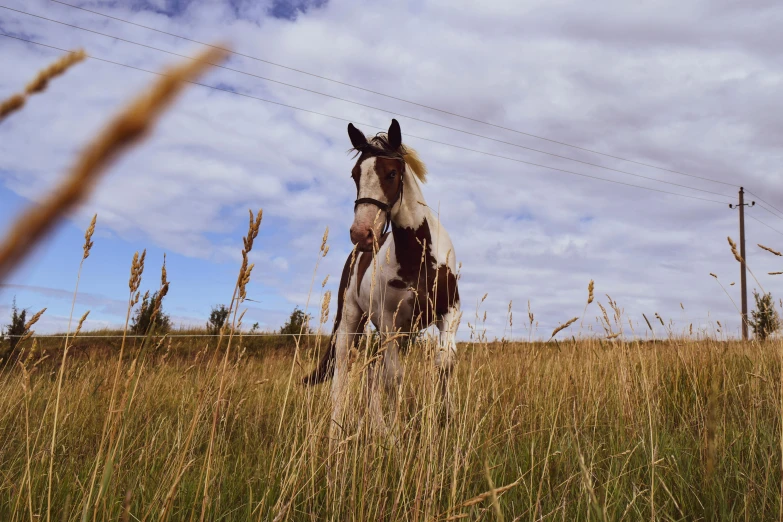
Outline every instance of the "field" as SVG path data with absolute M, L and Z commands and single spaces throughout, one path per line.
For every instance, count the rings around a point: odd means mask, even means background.
M 363 340 L 352 365 L 347 415 L 331 441 L 329 384 L 305 388 L 300 382 L 326 344 L 326 337 L 251 337 L 241 334 L 241 308 L 253 266 L 247 261 L 262 218 L 251 212 L 229 322 L 219 337 L 159 337 L 147 331 L 146 336 L 108 340 L 80 330 L 84 316 L 65 341 L 42 337 L 24 338 L 13 352 L 6 343 L 0 348 L 0 521 L 337 520 L 760 520 L 783 519 L 783 340 L 743 342 L 727 340 L 718 330 L 670 334 L 659 340 L 622 331 L 627 319 L 613 302 L 614 318 L 602 309 L 606 336 L 588 328 L 565 332 L 550 343 L 490 341 L 479 335 L 459 346 L 458 362 L 450 383 L 451 405 L 448 415 L 436 386 L 431 338 L 418 339 L 408 350 L 399 404 L 385 404 L 398 412 L 389 432 L 382 434 L 362 419 L 367 399 L 365 391 L 375 347 L 371 336 Z M 0 246 L 0 281 L 10 274 L 57 223 L 77 207 L 114 158 L 144 136 L 181 87 L 223 54 L 212 48 L 193 63 L 173 68 L 123 110 L 85 150 L 60 186 L 18 218 Z M 75 52 L 46 70 L 25 91 L 0 104 L 0 119 L 22 108 L 27 98 L 44 90 L 48 81 L 85 57 Z M 128 315 L 138 305 L 144 255 L 136 255 L 132 263 Z M 164 265 L 159 293 L 140 303 L 155 317 L 169 288 Z M 318 332 L 327 329 L 329 305 L 325 292 Z M 86 232 L 83 263 L 92 246 L 95 219 Z M 325 257 L 329 251 L 325 233 L 320 252 Z
M 52 460 L 53 413 L 57 406 L 58 363 L 56 353 L 37 364 L 40 352 L 15 368 L 7 368 L 0 379 L 0 520 L 41 520 L 47 516 L 47 497 L 51 494 L 51 519 L 57 520 L 201 520 L 245 520 L 614 520 L 777 519 L 781 513 L 781 345 L 672 338 L 666 341 L 621 343 L 586 339 L 556 343 L 464 343 L 453 383 L 453 415 L 444 417 L 424 341 L 408 352 L 398 430 L 385 437 L 357 420 L 363 404 L 361 385 L 367 373 L 359 363 L 352 368 L 352 412 L 333 455 L 326 439 L 329 415 L 328 384 L 306 389 L 297 383 L 304 370 L 293 360 L 293 346 L 242 351 L 237 341 L 226 359 L 206 344 L 173 348 L 129 348 L 120 364 L 117 354 L 78 352 L 68 361 L 59 398 L 59 418 Z M 308 369 L 316 347 L 302 348 L 301 366 Z M 113 381 L 120 377 L 111 413 Z

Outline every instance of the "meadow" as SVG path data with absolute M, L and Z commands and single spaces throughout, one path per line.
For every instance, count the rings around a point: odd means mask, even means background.
M 462 344 L 452 390 L 452 416 L 444 416 L 425 340 L 408 352 L 397 430 L 383 436 L 359 421 L 365 400 L 361 389 L 368 370 L 358 363 L 352 369 L 351 413 L 333 455 L 327 440 L 330 405 L 328 386 L 302 387 L 297 379 L 310 367 L 318 347 L 301 347 L 301 362 L 294 361 L 294 343 L 247 352 L 241 341 L 226 355 L 204 341 L 180 353 L 165 342 L 146 350 L 129 346 L 121 362 L 117 354 L 78 352 L 67 363 L 62 386 L 58 393 L 59 365 L 43 351 L 25 356 L 0 376 L 0 520 L 40 520 L 46 517 L 49 496 L 52 520 L 657 520 L 778 519 L 781 514 L 781 343 L 775 340 L 764 344 L 674 338 L 653 342 L 625 342 L 582 339 L 548 343 L 479 342 Z M 54 445 L 54 412 L 60 402 Z

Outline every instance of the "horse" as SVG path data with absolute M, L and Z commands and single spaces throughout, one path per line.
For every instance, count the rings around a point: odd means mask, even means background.
M 380 390 L 375 381 L 380 378 L 394 405 L 403 374 L 399 359 L 399 332 L 419 332 L 435 323 L 439 331 L 433 360 L 437 370 L 440 392 L 448 410 L 448 380 L 454 366 L 457 350 L 456 335 L 461 317 L 456 256 L 449 234 L 433 211 L 426 205 L 419 183 L 425 183 L 427 171 L 415 150 L 403 144 L 400 125 L 394 118 L 387 132 L 368 137 L 349 122 L 348 133 L 356 160 L 350 174 L 356 186 L 353 223 L 350 229 L 350 238 L 354 248 L 346 260 L 339 285 L 337 309 L 330 341 L 315 369 L 302 380 L 305 385 L 314 385 L 332 378 L 332 430 L 341 425 L 351 349 L 369 321 L 376 327 L 382 345 L 378 371 L 369 373 L 370 410 L 375 423 L 386 429 L 380 410 L 379 396 Z

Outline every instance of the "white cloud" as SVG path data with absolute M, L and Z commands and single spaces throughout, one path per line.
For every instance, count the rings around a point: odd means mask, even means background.
M 240 52 L 512 128 L 737 185 L 742 184 L 783 210 L 778 171 L 783 124 L 779 123 L 781 76 L 777 60 L 783 6 L 768 2 L 702 2 L 687 4 L 659 1 L 641 7 L 617 1 L 589 7 L 579 2 L 495 2 L 488 4 L 431 1 L 407 5 L 377 1 L 359 8 L 354 2 L 334 2 L 300 13 L 295 22 L 261 16 L 268 5 L 195 2 L 173 16 L 125 6 L 98 6 L 98 10 L 167 31 L 209 41 L 227 37 Z M 439 208 L 463 266 L 461 294 L 467 309 L 488 291 L 489 328 L 501 329 L 508 301 L 531 302 L 542 322 L 554 325 L 582 311 L 588 280 L 596 279 L 599 300 L 607 292 L 638 320 L 642 312 L 680 318 L 681 300 L 691 317 L 713 316 L 737 326 L 735 309 L 707 272 L 735 281 L 738 269 L 727 249 L 725 236 L 737 237 L 736 214 L 725 206 L 658 194 L 485 156 L 410 138 L 429 166 L 431 182 L 423 189 L 430 205 Z M 194 86 L 177 102 L 148 141 L 117 164 L 85 207 L 100 214 L 102 224 L 126 240 L 152 243 L 189 256 L 219 261 L 238 254 L 248 208 L 264 208 L 264 239 L 254 281 L 292 303 L 304 304 L 324 227 L 330 226 L 332 251 L 320 267 L 318 281 L 328 272 L 335 289 L 345 255 L 354 194 L 345 123 Z M 0 127 L 1 180 L 8 189 L 33 199 L 47 189 L 112 112 L 154 77 L 116 66 L 89 61 L 74 68 Z M 735 188 L 623 162 L 467 121 L 236 56 L 231 67 L 518 144 L 736 197 Z M 2 12 L 0 28 L 65 48 L 82 46 L 95 55 L 157 71 L 175 57 L 14 13 Z M 226 71 L 212 71 L 204 82 L 386 128 L 390 115 Z M 591 175 L 693 195 L 700 194 L 440 129 L 401 116 L 402 132 Z M 11 1 L 11 6 L 184 54 L 195 54 L 195 44 L 40 0 L 31 2 Z M 3 38 L 0 47 L 6 59 L 0 93 L 14 92 L 57 54 Z M 781 244 L 781 236 L 748 219 L 748 259 L 758 275 L 775 269 L 775 260 L 759 252 L 755 243 Z M 748 213 L 782 229 L 783 224 L 757 207 Z M 775 293 L 775 281 L 761 282 Z

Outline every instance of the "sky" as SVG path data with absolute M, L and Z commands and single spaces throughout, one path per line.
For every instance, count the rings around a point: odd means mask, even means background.
M 769 0 L 717 0 L 625 2 L 412 0 L 405 2 L 310 0 L 190 0 L 100 1 L 67 0 L 74 5 L 203 42 L 229 44 L 235 52 L 223 65 L 242 72 L 212 69 L 200 81 L 225 91 L 190 85 L 144 143 L 119 159 L 85 202 L 0 286 L 0 317 L 7 318 L 13 297 L 23 309 L 48 308 L 36 329 L 41 334 L 67 329 L 85 231 L 94 212 L 98 214 L 93 250 L 82 271 L 74 316 L 91 311 L 86 328 L 115 327 L 125 322 L 130 264 L 134 251 L 148 250 L 142 289 L 157 289 L 164 253 L 171 286 L 164 308 L 177 326 L 203 325 L 212 306 L 230 301 L 239 266 L 249 210 L 263 209 L 263 221 L 251 258 L 255 262 L 244 323 L 268 331 L 279 328 L 297 305 L 317 315 L 324 290 L 336 291 L 342 266 L 351 249 L 349 235 L 354 199 L 347 120 L 371 135 L 398 118 L 405 143 L 416 148 L 430 172 L 423 194 L 451 235 L 461 268 L 460 291 L 464 313 L 458 337 L 468 339 L 473 328 L 490 336 L 527 337 L 528 302 L 539 326 L 534 335 L 548 338 L 553 328 L 576 315 L 601 333 L 596 318 L 611 296 L 638 333 L 646 330 L 645 313 L 660 336 L 666 334 L 655 313 L 679 332 L 688 327 L 735 336 L 739 330 L 739 266 L 729 251 L 727 235 L 738 241 L 738 211 L 729 209 L 741 185 L 766 202 L 745 211 L 749 294 L 760 287 L 780 298 L 780 281 L 766 273 L 783 270 L 783 261 L 756 246 L 783 247 L 783 191 L 781 184 L 783 89 L 783 4 Z M 46 92 L 30 99 L 24 109 L 0 124 L 0 217 L 6 229 L 21 210 L 43 197 L 63 175 L 86 143 L 121 106 L 156 79 L 150 73 L 89 59 L 53 81 Z M 193 57 L 202 45 L 47 0 L 1 0 L 1 33 L 157 72 L 183 59 L 149 47 Z M 20 91 L 36 72 L 62 55 L 60 51 L 0 36 L 0 99 Z M 7 9 L 11 8 L 116 37 L 107 37 Z M 330 251 L 319 263 L 320 240 L 328 226 Z M 595 280 L 596 302 L 585 308 L 589 280 Z M 258 98 L 337 117 L 331 118 L 262 101 Z M 575 173 L 646 187 L 652 191 L 582 176 Z

